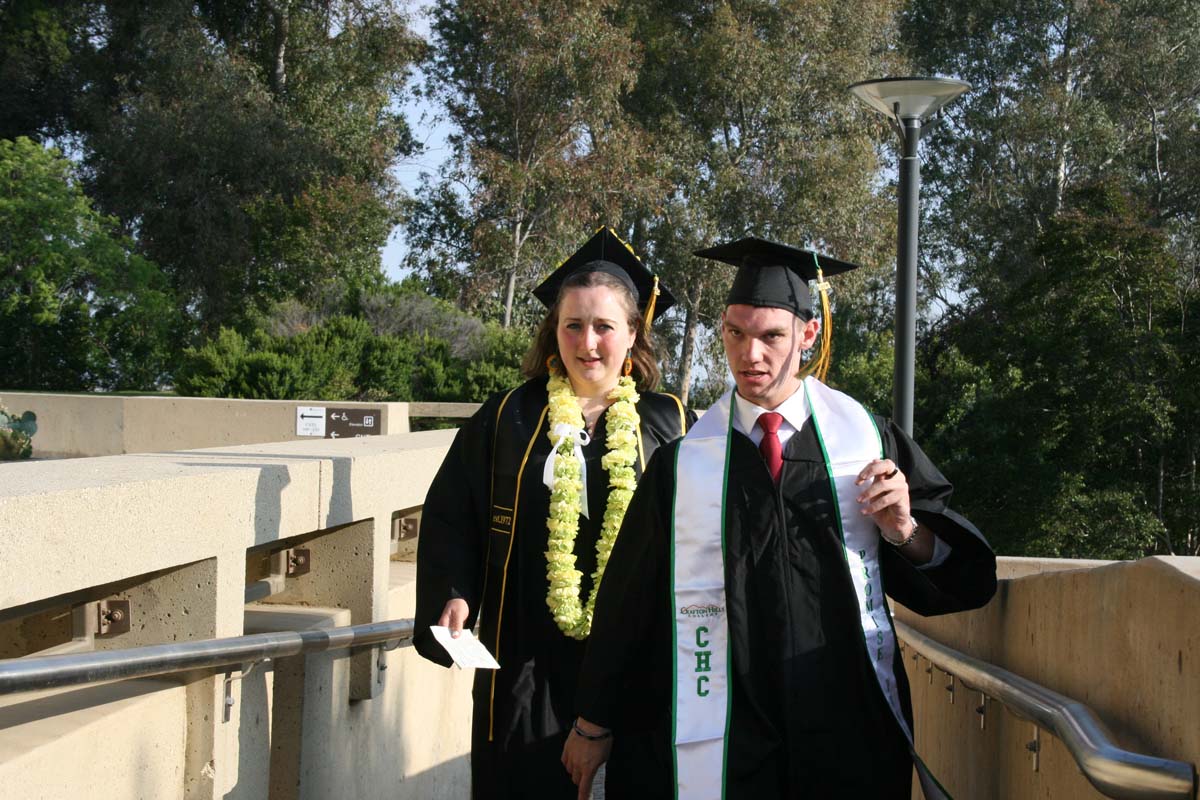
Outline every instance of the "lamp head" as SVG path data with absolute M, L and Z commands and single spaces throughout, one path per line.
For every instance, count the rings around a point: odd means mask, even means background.
M 970 84 L 956 79 L 921 77 L 898 77 L 866 80 L 850 85 L 848 89 L 866 104 L 898 122 L 905 119 L 918 119 L 925 122 L 946 105 L 971 88 Z

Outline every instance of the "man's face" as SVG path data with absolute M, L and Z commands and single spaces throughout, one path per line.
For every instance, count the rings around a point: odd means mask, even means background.
M 722 338 L 728 362 L 740 395 L 751 403 L 767 409 L 775 409 L 800 387 L 800 379 L 796 376 L 802 364 L 801 352 L 813 348 L 819 329 L 820 322 L 815 319 L 803 322 L 787 309 L 734 304 L 727 306 L 722 316 Z

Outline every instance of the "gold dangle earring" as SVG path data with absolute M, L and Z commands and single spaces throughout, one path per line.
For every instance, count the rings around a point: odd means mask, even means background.
M 633 364 L 631 356 L 631 350 L 629 350 L 624 361 L 623 370 L 623 375 L 627 377 L 631 375 L 633 367 Z
M 559 375 L 559 370 L 560 362 L 557 354 L 551 354 L 546 360 L 546 364 L 547 370 L 550 375 Z

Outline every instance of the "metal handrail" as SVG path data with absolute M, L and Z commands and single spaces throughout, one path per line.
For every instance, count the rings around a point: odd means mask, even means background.
M 412 638 L 414 620 L 403 619 L 327 629 L 267 633 L 217 639 L 171 643 L 108 651 L 0 660 L 0 695 L 114 680 L 136 678 L 245 664 L 305 653 L 359 647 Z
M 901 621 L 895 619 L 896 631 L 909 647 L 946 673 L 953 675 L 974 690 L 1002 703 L 1018 715 L 1053 733 L 1063 742 L 1090 783 L 1106 797 L 1135 800 L 1192 800 L 1196 795 L 1196 772 L 1194 764 L 1143 755 L 1119 748 L 1112 742 L 1110 733 L 1092 710 L 1083 704 L 991 664 L 973 658 L 925 636 Z
M 1091 784 L 1108 797 L 1135 800 L 1191 800 L 1195 797 L 1196 773 L 1193 764 L 1143 755 L 1118 748 L 1101 722 L 1087 706 L 998 667 L 973 658 L 933 640 L 897 619 L 895 628 L 906 645 L 944 671 L 1051 732 L 1062 740 Z M 122 679 L 127 679 L 246 664 L 305 653 L 366 646 L 412 638 L 415 622 L 406 619 L 319 630 L 280 632 L 217 639 L 163 644 L 109 651 L 0 660 L 0 695 Z

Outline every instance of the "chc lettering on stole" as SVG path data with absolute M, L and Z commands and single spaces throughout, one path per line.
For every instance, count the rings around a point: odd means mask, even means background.
M 711 650 L 702 649 L 710 646 L 707 638 L 708 628 L 702 625 L 696 628 L 696 643 L 697 647 L 695 672 L 697 673 L 696 686 L 697 696 L 703 697 L 708 696 L 709 692 L 705 685 L 709 682 L 709 676 L 702 673 L 711 672 Z
M 690 693 L 686 676 L 690 671 L 695 698 L 709 698 L 714 689 L 719 690 L 724 686 L 724 678 L 715 672 L 713 661 L 715 652 L 720 659 L 725 657 L 719 646 L 713 643 L 714 638 L 721 641 L 720 628 L 724 623 L 725 606 L 719 597 L 709 596 L 702 601 L 678 608 L 678 619 L 680 623 L 680 667 L 677 690 L 682 693 Z M 713 625 L 719 626 L 714 632 Z

